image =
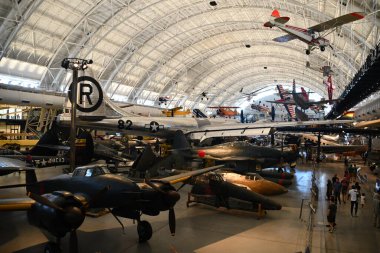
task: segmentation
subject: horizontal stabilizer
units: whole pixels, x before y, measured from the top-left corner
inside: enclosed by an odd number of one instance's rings
[[[279,18],[275,18],[274,21],[278,23],[284,24],[288,22],[290,19],[289,17],[277,17]]]

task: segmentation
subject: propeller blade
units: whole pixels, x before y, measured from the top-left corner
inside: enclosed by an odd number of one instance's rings
[[[69,245],[70,251],[68,252],[73,253],[78,253],[78,240],[76,230],[72,230],[70,233],[70,238]]]
[[[173,208],[170,208],[169,211],[169,226],[172,237],[173,236],[175,235],[176,223],[175,213]]]
[[[29,197],[39,203],[45,205],[54,209],[59,210],[63,212],[64,210],[60,207],[46,198],[40,195],[30,192],[27,193],[28,197]]]

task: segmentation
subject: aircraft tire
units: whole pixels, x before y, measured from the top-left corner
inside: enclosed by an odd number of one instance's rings
[[[320,49],[322,52],[325,51],[325,46],[321,46]]]
[[[137,226],[137,230],[139,237],[139,243],[143,243],[147,241],[152,237],[152,232],[153,234],[152,228],[149,222],[145,221],[140,221]]]
[[[61,253],[61,250],[58,244],[57,243],[49,242],[45,245],[44,252],[45,253]]]
[[[308,49],[306,49],[306,55],[310,55],[310,50]]]

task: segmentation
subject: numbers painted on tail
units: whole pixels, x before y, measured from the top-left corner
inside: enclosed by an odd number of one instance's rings
[[[133,124],[131,120],[127,120],[125,121],[121,119],[119,120],[118,121],[118,129],[123,129],[130,130],[132,125]]]

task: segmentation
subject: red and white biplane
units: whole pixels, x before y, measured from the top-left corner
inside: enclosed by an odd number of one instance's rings
[[[306,54],[309,55],[312,50],[318,47],[321,51],[325,51],[326,47],[329,46],[331,47],[329,40],[325,39],[320,33],[327,30],[358,20],[364,18],[364,13],[360,12],[355,12],[347,14],[313,26],[306,29],[288,25],[286,25],[290,18],[288,17],[281,17],[278,10],[274,10],[271,15],[271,19],[263,25],[266,27],[277,27],[287,33],[287,35],[281,36],[273,39],[274,41],[279,42],[287,42],[294,39],[298,39],[308,44],[308,49],[306,49]]]

